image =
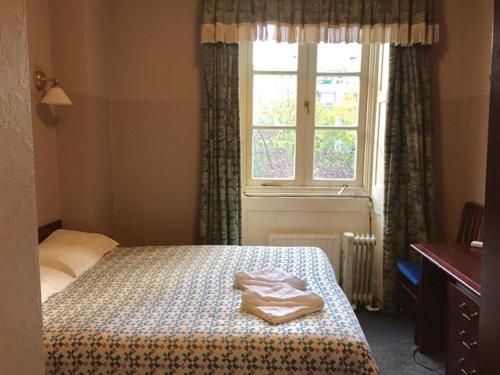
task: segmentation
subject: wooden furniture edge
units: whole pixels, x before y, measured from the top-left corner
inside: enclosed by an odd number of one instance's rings
[[[451,276],[455,279],[463,284],[472,291],[478,296],[481,296],[481,285],[463,273],[459,270],[448,263],[442,262],[440,258],[431,252],[422,244],[416,243],[418,244],[411,244],[411,247],[442,270]]]
[[[38,243],[40,243],[44,240],[51,234],[58,229],[62,229],[62,220],[57,220],[42,226],[38,228]]]

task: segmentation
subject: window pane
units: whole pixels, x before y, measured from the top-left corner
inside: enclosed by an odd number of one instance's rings
[[[271,41],[267,41],[263,42],[259,41],[253,43],[253,69],[263,71],[297,71],[298,61],[298,44],[278,43]]]
[[[257,179],[294,179],[295,175],[295,149],[296,137],[295,130],[289,129],[253,129],[252,154],[252,178]]]
[[[316,86],[315,126],[358,126],[358,121],[359,101],[360,81],[359,77],[333,76],[322,76],[317,77]]]
[[[330,44],[320,43],[318,46],[317,67],[317,71],[326,73],[335,72],[359,72],[361,69],[361,56],[362,48],[360,44],[353,43],[347,44],[344,43],[340,44]]]
[[[296,102],[297,80],[296,75],[263,75],[255,74],[253,84],[253,124],[261,126],[295,126],[296,120]]]
[[[357,138],[357,131],[352,130],[322,129],[315,131],[314,144],[314,155],[313,178],[319,180],[354,180],[356,177],[356,160]]]

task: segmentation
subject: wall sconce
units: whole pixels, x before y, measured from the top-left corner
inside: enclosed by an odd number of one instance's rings
[[[48,82],[52,84],[47,91],[41,101],[41,103],[45,104],[58,105],[73,105],[73,104],[60,85],[57,78],[52,78],[48,79],[46,75],[43,71],[35,71],[33,76],[35,84],[36,90],[40,91],[44,90]]]

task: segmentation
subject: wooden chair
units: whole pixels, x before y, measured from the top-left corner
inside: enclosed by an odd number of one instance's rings
[[[473,241],[483,241],[484,227],[484,208],[481,206],[471,202],[466,202],[464,206],[456,240],[456,242],[465,244],[469,244]]]
[[[482,241],[484,230],[484,208],[477,204],[470,202],[466,202],[463,208],[462,215],[457,235],[456,242],[469,245],[473,240]],[[419,263],[401,260],[396,262],[399,275],[398,285],[399,289],[398,295],[406,295],[412,306],[412,310],[414,310],[418,302],[419,290],[421,278],[421,271]],[[397,304],[399,309],[402,310],[403,304],[398,296]]]

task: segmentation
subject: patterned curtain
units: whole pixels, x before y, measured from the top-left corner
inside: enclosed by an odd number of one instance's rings
[[[430,44],[439,40],[439,26],[434,23],[433,0],[205,0],[203,6],[202,43],[212,43],[216,42],[231,43],[259,40],[274,40],[291,43],[317,43],[321,42],[332,43],[348,42],[369,43],[392,43],[404,45],[423,44]]]
[[[410,47],[391,46],[390,59],[390,71],[385,146],[384,230],[384,309],[389,312],[395,311],[394,295],[397,279],[396,261],[401,259],[414,260],[416,254],[408,248],[410,242],[428,242],[432,237],[433,223],[432,142],[431,87],[432,83],[431,64],[431,47],[422,45]]]
[[[241,241],[241,198],[240,175],[240,140],[239,119],[238,44],[229,44],[217,43],[203,45],[204,106],[203,113],[203,135],[201,205],[200,232],[200,239],[203,244],[218,244],[239,245]]]

